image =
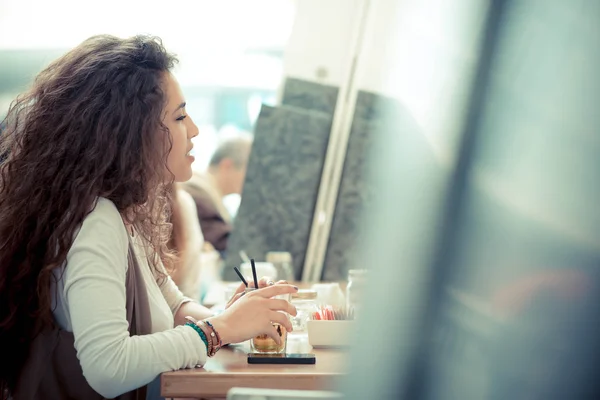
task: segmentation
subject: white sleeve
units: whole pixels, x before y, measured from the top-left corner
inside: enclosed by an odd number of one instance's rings
[[[162,278],[158,278],[157,282],[163,295],[174,316],[181,306],[185,303],[190,302],[194,300],[183,295],[183,294],[175,283],[170,276],[166,273],[163,266],[163,271],[166,277]]]
[[[127,265],[128,237],[119,213],[114,205],[108,200],[100,199],[95,209],[85,220],[67,256],[67,264],[64,275],[64,293],[74,335],[77,354],[85,377],[91,387],[104,397],[111,398],[147,384],[162,372],[204,364],[206,360],[206,348],[196,331],[190,327],[182,326],[162,332],[140,336],[129,336],[126,314],[126,295],[125,284]]]

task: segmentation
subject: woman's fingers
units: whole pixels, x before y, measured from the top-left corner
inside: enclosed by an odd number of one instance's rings
[[[271,277],[265,276],[259,280],[259,288],[261,288],[273,285],[274,283],[273,279]]]
[[[275,282],[272,277],[266,276],[262,276],[258,282],[259,288],[262,288],[275,285],[276,283],[277,285],[284,284],[288,284],[288,282],[284,280],[280,280]],[[249,287],[254,287],[253,277],[246,277],[247,282],[248,280]]]
[[[271,311],[269,315],[271,320],[273,323],[277,323],[283,326],[289,332],[291,332],[293,328],[291,322],[288,317],[284,314],[280,312],[275,311]]]
[[[279,345],[281,344],[281,341],[282,339],[278,332],[276,327],[272,325],[271,325],[267,332],[265,333],[269,336]]]
[[[226,308],[228,308],[234,303],[242,297],[245,293],[246,292],[240,292],[242,293],[238,293],[233,296],[226,305],[225,309]]]
[[[282,282],[286,281],[279,281],[275,285],[269,277],[262,277],[259,283],[260,289],[248,293],[248,295],[253,297],[257,296],[262,298],[269,299],[278,295],[293,293],[298,291],[297,287]],[[287,301],[280,299],[272,299],[267,306],[270,310],[282,311],[295,316],[297,313],[296,308]],[[246,294],[245,286],[242,282],[224,308],[228,309],[242,297]],[[249,286],[253,288],[254,284],[249,279]]]
[[[274,284],[274,280],[270,277],[268,276],[264,276],[259,279],[258,284],[258,288],[262,288],[270,286]],[[254,282],[252,277],[246,277],[246,279],[250,287],[254,288],[255,287]]]
[[[263,288],[251,293],[257,296],[261,295],[260,296],[268,298],[273,297],[280,295],[294,293],[298,292],[298,287],[290,285],[283,284],[281,285],[274,285]]]
[[[246,287],[243,282],[236,288],[234,295],[236,295],[245,291]]]
[[[246,288],[243,282],[241,282],[239,286],[236,289],[234,293],[231,298],[227,301],[225,309],[232,305],[235,301],[241,297],[242,296],[239,295],[244,293]]]
[[[282,311],[286,312],[291,315],[296,316],[297,312],[296,307],[287,301],[282,299],[271,299],[269,300],[268,301],[268,306],[271,310],[276,311]]]

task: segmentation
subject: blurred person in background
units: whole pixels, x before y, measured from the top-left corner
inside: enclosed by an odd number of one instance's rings
[[[170,273],[171,277],[180,290],[185,296],[196,300],[200,300],[200,278],[202,262],[202,250],[204,243],[204,239],[199,225],[198,218],[194,201],[190,194],[181,188],[180,184],[175,183],[172,188],[171,207],[171,215],[172,233],[168,244],[168,248],[175,253],[177,257]]]
[[[217,147],[210,160],[207,170],[201,173],[194,173],[193,177],[182,186],[191,194],[196,204],[198,217],[205,241],[209,243],[224,257],[229,236],[232,230],[232,217],[222,201],[224,197],[231,194],[242,194],[247,165],[252,145],[252,137],[247,134],[240,134],[225,140]]]
[[[175,182],[187,181],[192,175],[191,140],[199,131],[185,110],[185,99],[175,77],[169,72],[177,61],[155,36],[137,36],[126,39],[105,35],[93,36],[49,65],[36,78],[31,88],[14,102],[6,117],[6,130],[0,138],[0,153],[8,156],[0,164],[0,355],[0,399],[145,398],[158,398],[158,377],[162,372],[202,365],[225,344],[241,342],[262,333],[281,341],[271,322],[276,321],[291,331],[291,321],[276,309],[296,315],[294,306],[271,297],[298,291],[288,284],[265,287],[230,301],[226,310],[217,316],[181,293],[166,272],[174,258],[166,248],[171,232],[168,222],[169,190]]]

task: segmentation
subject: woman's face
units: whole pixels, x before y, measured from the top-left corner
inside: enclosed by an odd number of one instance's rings
[[[172,147],[167,159],[167,165],[169,170],[174,176],[175,182],[184,182],[190,179],[192,175],[192,164],[195,158],[189,154],[193,146],[191,139],[197,136],[199,132],[197,127],[187,113],[185,108],[186,104],[178,82],[172,74],[167,73],[163,84],[166,97],[166,105],[163,114],[163,123],[169,130],[172,142]],[[171,179],[169,172],[167,179]]]

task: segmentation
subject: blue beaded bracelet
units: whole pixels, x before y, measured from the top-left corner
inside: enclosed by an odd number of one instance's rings
[[[206,336],[204,332],[195,324],[191,322],[187,322],[186,321],[185,326],[189,326],[193,328],[200,336],[206,347],[208,353],[209,346],[207,337]]]

